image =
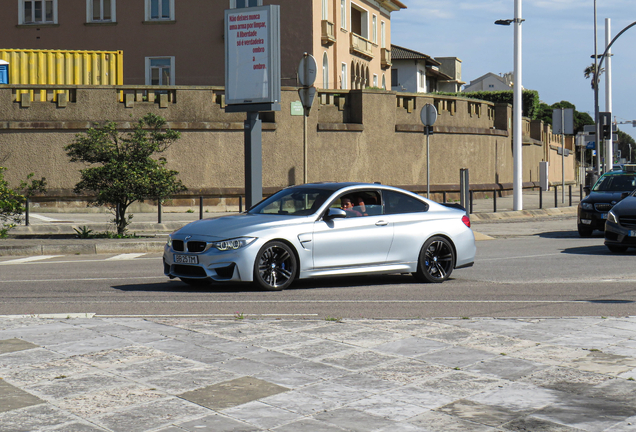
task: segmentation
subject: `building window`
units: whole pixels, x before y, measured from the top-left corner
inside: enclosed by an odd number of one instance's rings
[[[230,9],[241,8],[253,7],[262,6],[262,0],[230,0]]]
[[[328,12],[328,0],[322,0],[322,20],[328,20],[329,15]]]
[[[174,70],[174,57],[146,57],[146,85],[175,85]]]
[[[373,86],[374,88],[378,88],[378,76],[379,75],[375,74],[373,76]]]
[[[384,73],[382,76],[382,89],[386,90],[386,78]]]
[[[398,71],[397,69],[392,69],[391,72],[391,87],[397,87],[399,86]]]
[[[329,84],[328,77],[329,79],[328,68],[328,56],[326,52],[323,55],[323,86],[324,90],[329,88]]]
[[[342,29],[346,29],[347,28],[346,23],[346,0],[341,0],[341,27]]]
[[[372,17],[372,42],[377,44],[377,17],[378,16],[374,15]]]
[[[418,71],[419,79],[419,87],[418,91],[422,92],[426,92],[426,75],[424,71],[420,70]]]
[[[116,22],[115,13],[115,6],[116,0],[87,0],[87,22]]]
[[[20,0],[19,17],[19,24],[57,24],[57,0]]]
[[[381,40],[381,48],[386,48],[386,38],[385,27],[385,23],[383,20],[381,23],[381,36],[380,34]]]
[[[350,31],[368,40],[369,38],[369,28],[368,12],[365,10],[352,4],[350,12]]]
[[[342,63],[341,72],[341,89],[347,89],[347,65],[346,63]]]
[[[174,5],[174,0],[146,0],[146,21],[167,20],[175,20]]]

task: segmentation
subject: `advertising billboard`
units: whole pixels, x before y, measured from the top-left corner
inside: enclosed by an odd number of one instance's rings
[[[227,105],[261,104],[266,103],[280,103],[280,6],[276,5],[225,10],[225,100]]]

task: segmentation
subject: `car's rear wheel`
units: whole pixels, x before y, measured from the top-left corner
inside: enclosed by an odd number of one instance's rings
[[[453,247],[449,240],[440,236],[434,236],[427,240],[421,250],[419,258],[417,272],[413,274],[416,279],[423,282],[435,283],[439,283],[448,279],[453,271],[455,263],[455,255]]]
[[[586,225],[584,225],[578,224],[578,232],[581,238],[582,237],[591,237],[593,232],[593,229],[590,227]]]
[[[264,245],[260,250],[256,257],[254,265],[254,280],[261,288],[274,291],[283,290],[287,288],[292,284],[298,273],[298,264],[294,253],[288,245],[282,242],[276,241],[272,241]]]
[[[623,246],[611,245],[606,245],[609,250],[614,253],[622,253],[626,252],[628,248]]]

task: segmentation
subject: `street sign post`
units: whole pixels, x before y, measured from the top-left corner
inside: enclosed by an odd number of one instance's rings
[[[574,134],[573,120],[574,114],[574,108],[553,109],[553,133],[560,134],[561,136],[561,144],[560,153],[562,157],[562,203],[565,203],[565,164],[564,159],[567,154],[565,150],[565,134],[571,135]]]
[[[316,79],[317,73],[317,64],[315,59],[312,55],[305,52],[299,63],[298,72],[298,80],[302,87],[298,91],[300,99],[304,109],[303,124],[303,152],[304,158],[303,181],[306,184],[308,180],[308,155],[307,132],[307,119],[315,97],[316,89],[313,85]]]
[[[420,115],[421,120],[424,126],[424,131],[426,135],[426,147],[427,169],[427,199],[430,195],[430,153],[429,138],[433,131],[433,125],[437,118],[438,114],[436,109],[434,105],[430,104],[426,104],[422,109]]]

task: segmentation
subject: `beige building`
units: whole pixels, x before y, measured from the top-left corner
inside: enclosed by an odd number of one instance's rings
[[[297,65],[305,51],[313,54],[318,64],[319,72],[316,87],[334,89],[358,89],[368,87],[385,88],[390,77],[390,21],[391,13],[407,7],[398,0],[13,0],[4,2],[0,20],[2,32],[0,49],[28,49],[124,51],[124,85],[224,85],[224,10],[229,8],[275,4],[281,7],[281,73],[283,86],[297,86]],[[40,77],[38,84],[60,84],[47,81],[47,77]]]

